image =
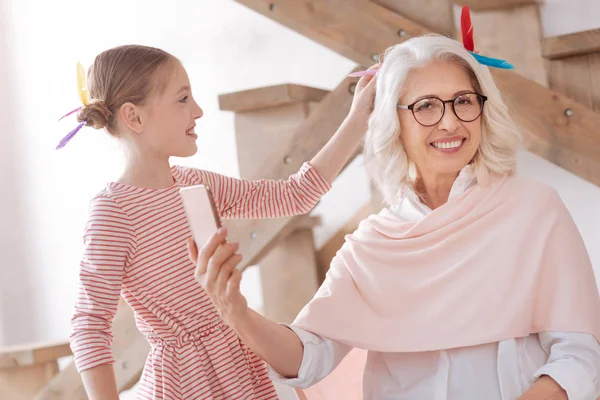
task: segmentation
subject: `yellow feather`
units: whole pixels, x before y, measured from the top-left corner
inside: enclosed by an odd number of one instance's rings
[[[87,80],[84,68],[81,63],[77,63],[77,77],[78,93],[81,101],[84,106],[89,104],[89,93],[87,87]]]

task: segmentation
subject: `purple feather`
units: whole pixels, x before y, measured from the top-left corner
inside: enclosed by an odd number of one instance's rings
[[[60,118],[59,121],[60,121],[66,117],[71,115],[81,110],[84,107],[79,107],[69,112]]]
[[[81,129],[86,123],[86,121],[83,121],[74,129],[65,136],[60,142],[56,148],[56,150],[63,148]]]

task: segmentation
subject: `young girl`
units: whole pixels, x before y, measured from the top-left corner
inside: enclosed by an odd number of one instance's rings
[[[364,136],[374,92],[373,79],[360,78],[350,113],[327,145],[308,163],[286,181],[252,181],[230,178],[206,171],[169,165],[169,157],[190,157],[197,152],[195,122],[204,113],[194,100],[186,71],[175,57],[159,49],[135,45],[113,48],[98,55],[88,72],[88,97],[82,97],[85,106],[78,112],[78,121],[96,129],[104,128],[121,141],[127,159],[126,168],[119,180],[109,184],[93,198],[84,235],[85,250],[81,263],[79,292],[72,323],[71,346],[90,399],[118,399],[112,364],[115,360],[111,351],[112,334],[111,325],[121,295],[134,310],[138,327],[152,347],[144,369],[138,394],[138,399],[272,399],[277,397],[264,365],[222,320],[210,299],[194,278],[195,265],[188,258],[185,240],[191,236],[179,193],[179,187],[204,183],[213,189],[218,210],[222,218],[270,218],[308,213],[328,188]]]

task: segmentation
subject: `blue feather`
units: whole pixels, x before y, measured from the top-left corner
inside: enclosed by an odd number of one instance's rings
[[[482,64],[485,65],[492,67],[503,69],[513,69],[514,67],[513,65],[504,60],[488,57],[484,56],[471,52],[470,52],[477,61]]]

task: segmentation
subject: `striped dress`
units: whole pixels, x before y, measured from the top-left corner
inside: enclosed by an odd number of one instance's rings
[[[84,237],[85,251],[81,262],[79,291],[72,323],[71,345],[79,372],[101,365],[116,362],[111,351],[112,335],[111,326],[121,295],[135,312],[137,328],[144,334],[151,346],[137,393],[137,399],[236,399],[276,399],[277,395],[264,363],[245,346],[231,329],[223,323],[209,297],[194,278],[195,265],[189,260],[185,240],[191,236],[179,192],[179,187],[206,183],[212,188],[218,211],[223,218],[269,218],[308,213],[331,185],[306,162],[299,171],[287,180],[273,181],[250,181],[231,178],[205,171],[181,167],[172,167],[174,185],[164,189],[145,189],[112,182],[92,200]]]

